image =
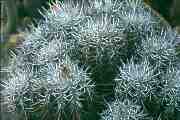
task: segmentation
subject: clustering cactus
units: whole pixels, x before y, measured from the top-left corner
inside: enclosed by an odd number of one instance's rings
[[[2,94],[4,100],[4,104],[8,105],[9,110],[17,114],[19,118],[28,120],[41,119],[46,120],[50,119],[65,120],[98,120],[96,119],[108,120],[178,120],[178,114],[180,105],[180,67],[178,63],[179,59],[176,52],[176,43],[177,35],[175,31],[155,14],[149,7],[144,4],[142,0],[95,0],[91,1],[85,0],[76,1],[68,0],[63,3],[57,2],[51,5],[51,9],[42,11],[44,19],[38,22],[36,26],[32,26],[30,31],[26,32],[25,41],[12,52],[13,56],[6,70],[8,79],[2,82],[3,89]],[[106,106],[106,100],[109,104],[106,110]]]

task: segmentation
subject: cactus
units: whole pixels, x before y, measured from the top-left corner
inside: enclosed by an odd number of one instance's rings
[[[122,102],[118,100],[115,101],[110,104],[108,110],[105,110],[102,114],[102,120],[132,120],[130,119],[138,120],[145,119],[146,117],[146,113],[145,115],[141,109],[141,106],[135,104],[130,101],[131,100],[126,99]]]
[[[49,10],[41,11],[43,18],[36,26],[32,25],[30,30],[25,32],[25,39],[22,44],[12,51],[12,58],[4,72],[7,72],[7,80],[2,81],[3,90],[1,91],[4,101],[11,113],[17,114],[18,119],[29,120],[40,119],[47,120],[51,119],[58,120],[96,120],[100,119],[105,120],[157,120],[161,119],[174,120],[178,120],[180,96],[179,92],[180,88],[179,83],[180,76],[179,71],[179,60],[176,50],[178,36],[176,32],[158,16],[141,0],[95,0],[91,1],[87,0],[82,0],[76,1],[68,0],[63,3],[59,2],[52,3]]]
[[[144,97],[150,96],[154,94],[154,91],[158,85],[156,80],[159,73],[156,73],[156,68],[152,67],[148,61],[146,59],[139,64],[135,64],[133,59],[131,59],[130,63],[124,64],[123,65],[119,70],[119,75],[115,80],[117,84],[115,89],[117,94],[123,98],[128,98],[132,100],[134,99],[137,101],[141,100]]]
[[[3,85],[5,89],[2,92],[5,101],[4,104],[8,106],[8,110],[15,112],[19,111],[24,113],[25,119],[32,119],[30,113],[33,112],[33,115],[40,110],[42,112],[48,111],[46,107],[50,108],[54,111],[49,112],[56,112],[56,119],[60,117],[64,114],[63,112],[67,107],[68,104],[68,109],[72,111],[72,113],[80,111],[78,110],[82,107],[81,102],[84,98],[85,100],[84,95],[91,98],[92,96],[94,84],[93,83],[86,72],[88,70],[81,69],[75,64],[71,62],[68,58],[67,58],[62,61],[56,62],[55,63],[51,62],[48,63],[43,66],[36,66],[27,65],[22,68],[20,66],[16,66],[14,70],[11,66],[8,70],[9,76],[9,80],[4,81]]]

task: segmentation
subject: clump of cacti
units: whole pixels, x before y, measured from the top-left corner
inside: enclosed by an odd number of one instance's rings
[[[7,79],[2,82],[3,89],[2,94],[4,101],[10,111],[16,113],[19,118],[28,120],[41,119],[46,120],[50,119],[65,120],[99,120],[97,119],[107,120],[178,120],[179,109],[180,105],[180,70],[179,59],[176,52],[177,34],[174,30],[161,19],[141,0],[92,0],[94,1],[82,0],[78,1],[68,0],[63,3],[57,2],[51,5],[50,10],[44,10],[42,14],[44,18],[36,26],[32,26],[31,30],[26,33],[25,41],[12,52],[13,56],[6,70],[7,74]]]

